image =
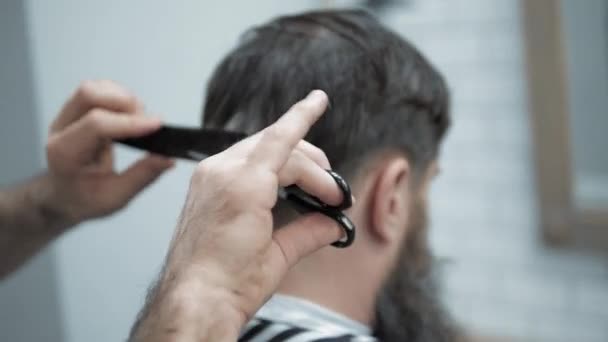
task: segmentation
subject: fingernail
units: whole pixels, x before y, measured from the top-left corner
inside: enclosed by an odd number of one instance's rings
[[[352,195],[351,194],[352,204],[355,204],[356,202],[356,200],[354,196]]]
[[[306,100],[319,101],[328,101],[327,95],[321,90],[315,89],[310,92],[306,98]]]

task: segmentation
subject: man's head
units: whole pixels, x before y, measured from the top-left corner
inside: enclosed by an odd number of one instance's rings
[[[437,312],[436,304],[420,283],[428,278],[430,263],[424,222],[426,195],[429,181],[437,170],[436,160],[441,141],[449,125],[448,90],[441,76],[415,48],[363,11],[326,11],[279,18],[245,33],[240,43],[218,66],[209,84],[203,116],[204,126],[253,133],[276,121],[289,107],[314,89],[323,89],[330,97],[330,107],[305,139],[323,150],[337,172],[346,177],[353,186],[357,203],[348,213],[357,226],[357,238],[353,246],[345,250],[332,249],[321,253],[326,269],[319,265],[306,268],[306,279],[314,279],[316,270],[322,276],[334,263],[347,270],[333,277],[351,277],[359,271],[379,281],[370,281],[365,296],[371,293],[376,313],[371,312],[377,333],[387,340],[428,338],[413,328],[394,336],[392,324],[404,324],[397,315],[418,316],[425,329],[432,329],[428,318],[440,320],[439,313],[418,312],[431,308]],[[398,291],[415,288],[420,301]],[[278,216],[285,216],[288,208],[278,208]],[[402,296],[400,305],[390,301],[398,296]]]

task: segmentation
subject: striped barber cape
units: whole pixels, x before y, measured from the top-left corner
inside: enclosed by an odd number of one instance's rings
[[[369,328],[360,323],[308,301],[284,295],[274,295],[256,314],[254,318],[246,325],[241,334],[239,341],[244,342],[372,342],[377,340],[370,335]]]

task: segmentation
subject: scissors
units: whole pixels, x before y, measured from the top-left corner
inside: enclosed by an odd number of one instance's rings
[[[212,129],[187,128],[164,125],[158,131],[142,137],[117,140],[118,143],[168,157],[186,159],[199,162],[207,157],[221,152],[248,136],[244,133]],[[300,213],[319,212],[335,220],[343,230],[345,234],[341,239],[331,245],[340,248],[348,247],[355,239],[355,227],[353,223],[342,211],[352,207],[351,189],[347,182],[338,174],[330,170],[326,170],[335,181],[343,195],[343,202],[337,206],[328,205],[316,197],[307,193],[295,185],[279,188],[278,198],[287,202]]]

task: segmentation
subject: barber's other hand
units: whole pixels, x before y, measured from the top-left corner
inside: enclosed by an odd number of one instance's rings
[[[163,274],[159,284],[158,293],[170,297],[172,317],[166,317],[173,323],[166,325],[181,330],[201,331],[201,324],[216,320],[218,324],[228,324],[227,330],[237,333],[247,321],[263,304],[276,289],[289,268],[305,256],[340,239],[343,233],[336,222],[326,216],[316,213],[299,217],[286,226],[273,231],[273,219],[271,211],[277,200],[278,187],[295,184],[327,203],[337,205],[342,202],[342,194],[331,176],[325,171],[330,165],[322,151],[302,140],[310,128],[324,112],[328,101],[325,93],[317,90],[310,93],[307,98],[297,103],[275,123],[255,135],[200,163],[192,179],[188,196],[169,253]],[[202,317],[190,317],[190,321],[177,314],[181,310],[192,313],[199,312]],[[224,340],[216,336],[208,340]],[[201,312],[200,307],[212,308]],[[205,340],[203,336],[195,336],[200,340]]]
[[[126,205],[134,196],[151,183],[173,164],[171,160],[158,156],[149,155],[136,162],[123,172],[119,173],[114,170],[112,139],[142,136],[151,133],[161,127],[160,119],[143,116],[143,107],[134,95],[121,86],[111,81],[84,81],[64,106],[51,126],[47,146],[48,175],[49,191],[48,197],[52,211],[69,225],[78,223],[83,220],[109,214]]]

